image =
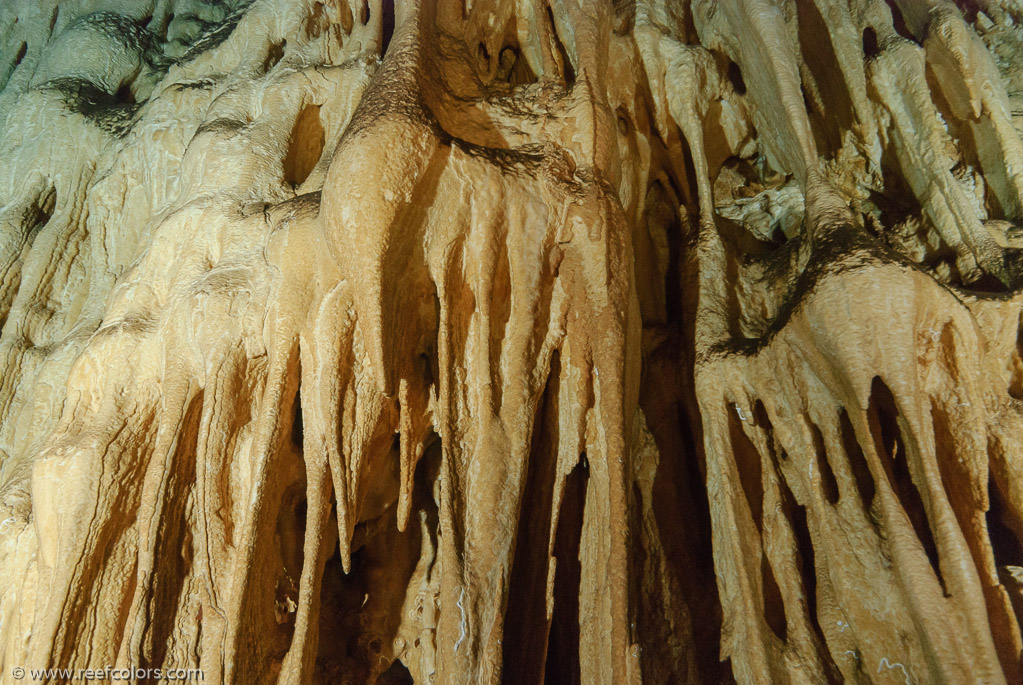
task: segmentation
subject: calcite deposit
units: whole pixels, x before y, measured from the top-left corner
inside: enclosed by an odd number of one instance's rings
[[[19,682],[17,668],[200,668],[209,683],[1021,683],[1023,672],[1023,2],[1005,0],[2,0],[0,25],[0,683]],[[66,682],[69,677],[28,673],[25,682]]]

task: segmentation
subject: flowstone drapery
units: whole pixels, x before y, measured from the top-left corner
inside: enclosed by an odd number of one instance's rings
[[[0,5],[0,587],[0,683],[17,668],[201,667],[207,682],[637,683],[1020,682],[1023,677],[1023,30],[1019,0],[15,0]]]

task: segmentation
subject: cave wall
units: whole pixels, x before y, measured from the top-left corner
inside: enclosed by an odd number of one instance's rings
[[[0,571],[0,683],[16,668],[201,667],[208,682],[430,683],[1023,682],[1023,654],[1023,4],[1011,0],[14,0],[0,4]]]

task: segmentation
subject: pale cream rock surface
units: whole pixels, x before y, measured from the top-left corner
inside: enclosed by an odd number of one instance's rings
[[[14,682],[13,668],[200,667],[213,683],[819,683],[1023,683],[1023,324],[1023,4],[1014,0],[195,0],[3,0],[0,18],[0,683]]]

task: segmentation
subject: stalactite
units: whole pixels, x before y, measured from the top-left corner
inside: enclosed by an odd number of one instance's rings
[[[1021,276],[1023,165],[1022,9],[1015,0],[538,0],[106,0],[89,3],[15,1],[0,7],[0,562],[0,683],[22,668],[201,668],[208,682],[1016,682],[1023,677],[1023,352]]]

